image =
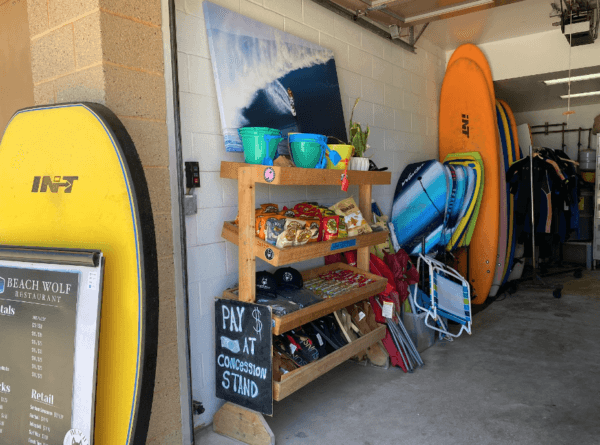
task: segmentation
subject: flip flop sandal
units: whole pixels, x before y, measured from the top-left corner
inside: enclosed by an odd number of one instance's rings
[[[318,350],[312,343],[308,337],[297,335],[295,332],[291,331],[284,335],[286,336],[290,343],[290,349],[293,349],[292,345],[297,348],[294,352],[303,358],[307,363],[311,363],[319,358]]]
[[[359,329],[352,323],[350,315],[346,309],[340,309],[342,310],[335,311],[334,315],[342,333],[348,342],[349,343],[358,339],[356,332]],[[360,363],[366,359],[366,351],[361,351],[356,354],[356,358]],[[354,329],[351,327],[354,326]]]
[[[320,321],[318,320],[310,323],[311,326],[315,331],[318,334],[325,340],[327,348],[328,353],[332,352],[339,349],[346,344],[340,341],[340,339],[336,338],[337,336],[332,334],[325,321]]]
[[[315,331],[311,324],[303,325],[300,329],[295,329],[296,332],[309,338],[314,346],[317,350],[319,354],[319,357],[323,357],[327,355],[328,351],[327,352],[326,342],[323,338],[319,333]]]
[[[382,367],[387,369],[389,366],[389,355],[385,349],[378,342],[366,349],[367,357],[373,366]],[[357,304],[350,308],[350,312],[352,316],[352,319],[359,328],[363,334],[366,334],[373,331],[372,330],[367,322],[367,316],[361,309],[360,305]]]

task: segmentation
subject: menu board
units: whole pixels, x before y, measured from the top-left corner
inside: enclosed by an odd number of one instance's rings
[[[216,350],[216,395],[220,398],[268,415],[272,415],[272,316],[271,307],[227,299],[217,299],[215,304]]]
[[[89,445],[93,443],[93,422],[102,267],[102,261],[95,267],[43,264],[0,260],[0,444],[65,445]]]

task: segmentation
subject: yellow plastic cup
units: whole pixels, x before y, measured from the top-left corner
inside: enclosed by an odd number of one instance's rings
[[[336,152],[340,155],[341,159],[338,163],[334,165],[330,160],[328,155],[326,153],[327,163],[326,169],[337,169],[344,170],[349,162],[351,156],[354,148],[352,145],[334,144],[328,145],[329,149]]]

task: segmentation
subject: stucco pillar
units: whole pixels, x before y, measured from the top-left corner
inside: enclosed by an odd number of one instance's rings
[[[159,342],[154,399],[147,444],[181,444],[181,414],[175,303],[173,240],[168,162],[168,150],[160,0],[27,0],[35,105],[41,105],[68,102],[87,101],[104,104],[116,114],[124,124],[135,144],[143,164],[150,192],[154,215],[159,265],[160,302],[159,325]]]

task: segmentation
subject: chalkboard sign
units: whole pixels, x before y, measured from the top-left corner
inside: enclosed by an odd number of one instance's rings
[[[220,398],[268,415],[272,415],[272,340],[271,307],[225,299],[217,299],[215,304],[216,350],[216,395]]]
[[[102,282],[103,260],[101,252],[79,251],[55,251],[0,247],[0,444],[68,445],[93,445],[93,427],[96,380],[97,348]]]

